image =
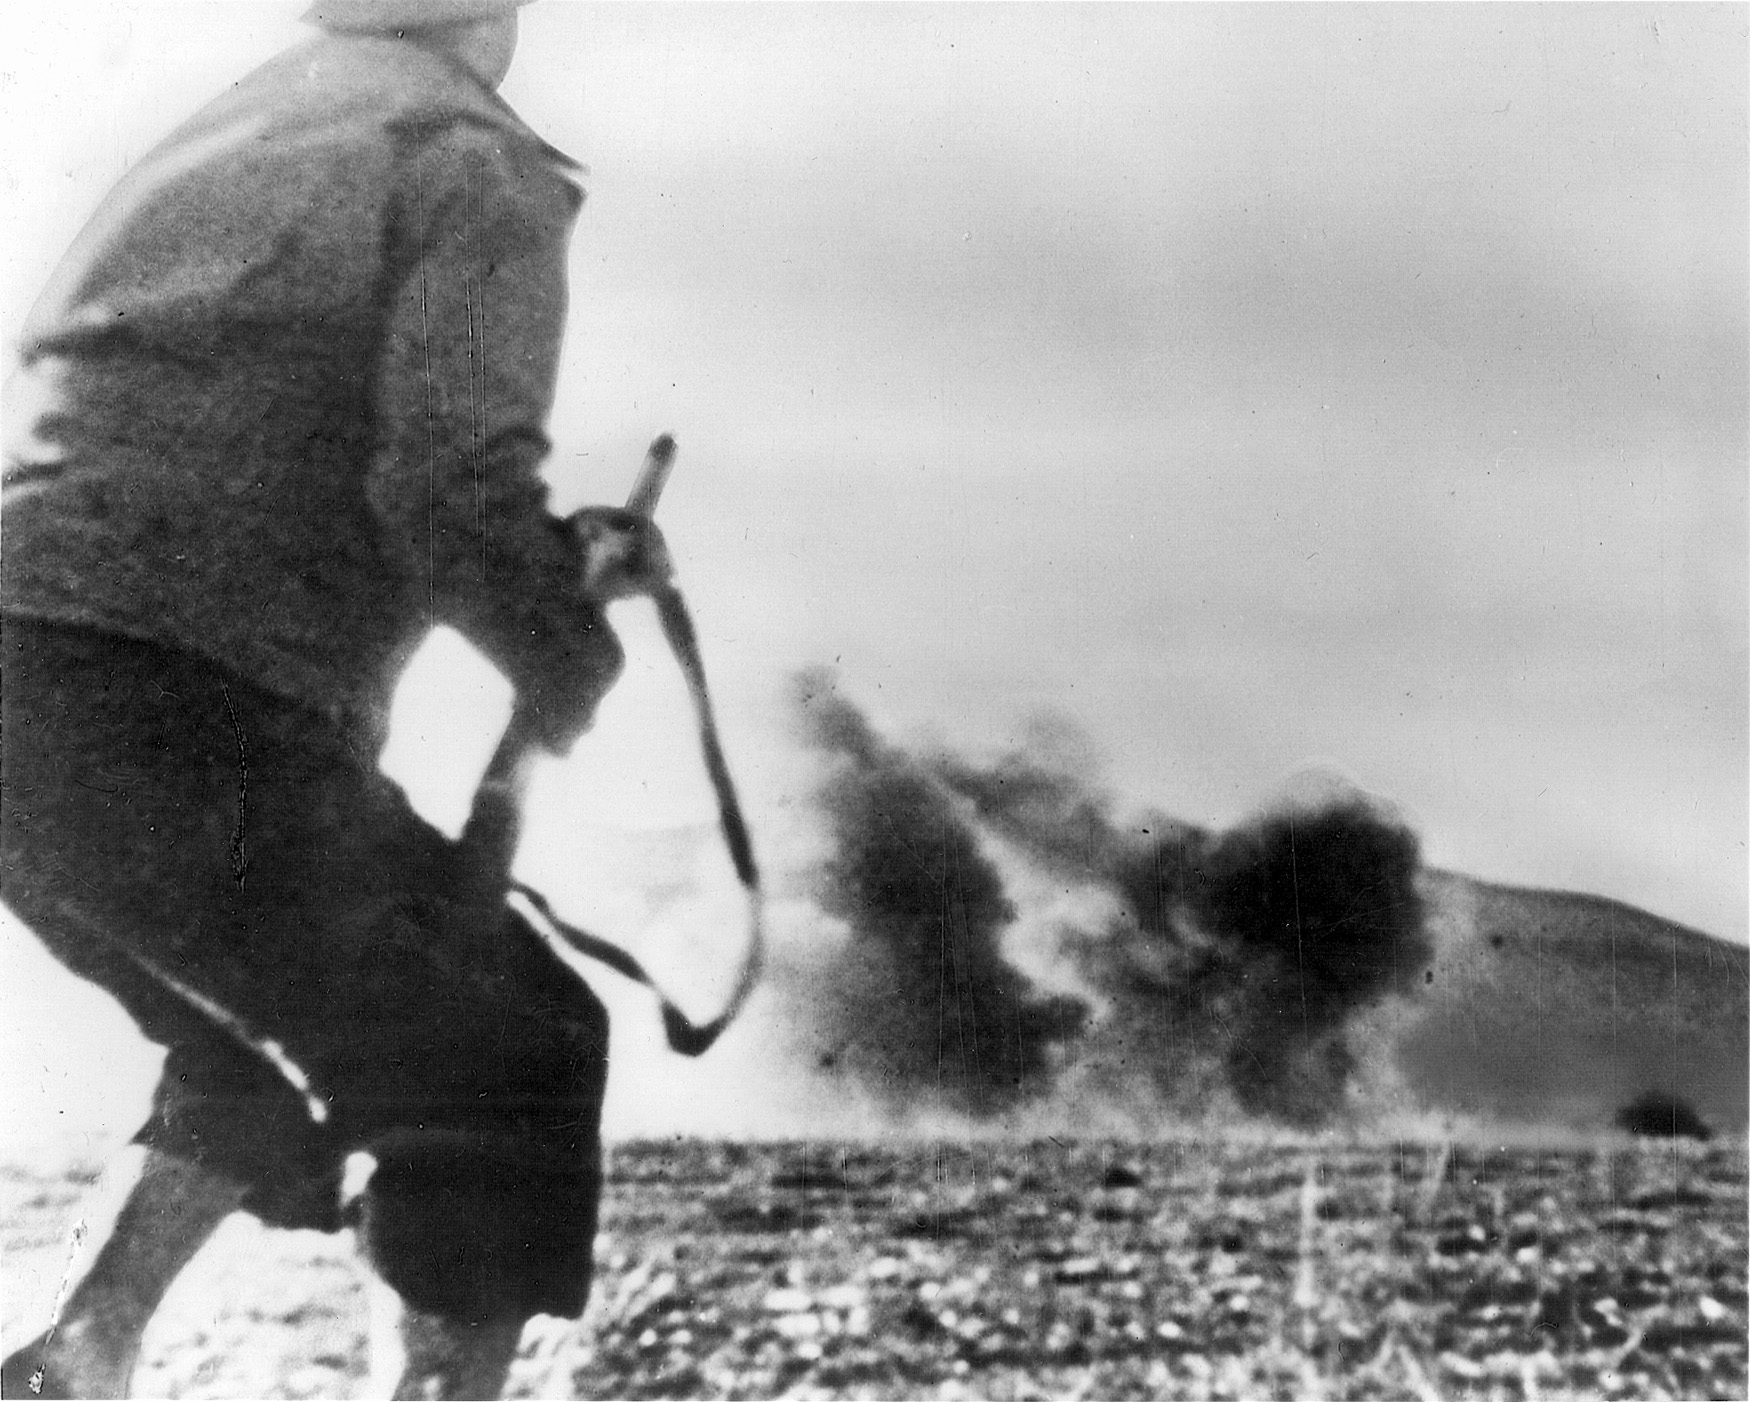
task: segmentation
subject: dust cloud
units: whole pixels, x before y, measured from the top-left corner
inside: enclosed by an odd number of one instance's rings
[[[1411,993],[1431,954],[1416,885],[1418,838],[1385,806],[1349,788],[1332,787],[1287,801],[1226,832],[1210,832],[1153,812],[1126,818],[1098,784],[1091,748],[1065,720],[1037,725],[1025,749],[980,762],[936,746],[908,747],[884,737],[823,669],[798,674],[791,689],[796,735],[821,763],[807,814],[821,840],[809,869],[791,873],[793,887],[838,934],[780,965],[778,991],[808,1078],[835,1080],[878,1113],[912,1118],[937,1112],[1007,1127],[1148,1128],[1215,1117],[1317,1127],[1344,1110],[1360,1067],[1346,1036],[1352,1016],[1394,993]]]
[[[895,1107],[913,1106],[922,1098],[980,1117],[1043,1094],[1055,1078],[1057,1053],[1083,1030],[1090,1008],[1078,998],[1040,991],[1003,953],[1003,936],[1019,915],[963,806],[919,760],[881,739],[863,716],[834,690],[827,674],[810,672],[795,679],[796,705],[804,739],[828,761],[816,800],[834,845],[813,879],[820,909],[846,922],[851,934],[835,967],[823,968],[806,1006],[815,1025],[820,1070],[845,1073],[878,1100]]]

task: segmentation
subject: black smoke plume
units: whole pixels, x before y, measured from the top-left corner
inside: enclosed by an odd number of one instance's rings
[[[1420,843],[1410,830],[1369,798],[1349,790],[1312,807],[1290,807],[1217,835],[1156,813],[1121,825],[1108,798],[1088,783],[1086,762],[1063,763],[1017,752],[981,768],[949,754],[936,757],[932,767],[943,781],[973,802],[982,820],[1044,862],[1117,890],[1130,912],[1132,928],[1069,940],[1085,978],[1111,1004],[1100,1033],[1084,1051],[1105,1090],[1141,1074],[1165,1106],[1192,1109],[1223,1084],[1244,1111],[1301,1125],[1321,1123],[1339,1109],[1357,1062],[1344,1034],[1349,1017],[1394,991],[1410,991],[1432,954],[1416,883]]]
[[[820,903],[853,927],[852,954],[820,989],[822,1028],[839,1029],[843,1040],[823,1053],[895,1104],[934,1090],[948,1104],[986,1114],[1043,1091],[1066,1068],[1079,1087],[1140,1112],[1205,1114],[1224,1101],[1249,1114],[1303,1126],[1323,1123],[1341,1110],[1358,1064],[1346,1034],[1352,1016],[1394,992],[1413,993],[1433,954],[1417,884],[1420,856],[1417,836],[1382,805],[1349,788],[1216,833],[1155,813],[1121,820],[1111,797],[1095,783],[1091,747],[1063,720],[1037,725],[1026,748],[983,764],[941,750],[920,758],[884,741],[819,671],[798,680],[808,739],[834,761],[820,801],[837,843],[820,876]],[[1000,939],[1016,912],[977,838],[983,828],[1044,868],[1117,895],[1125,913],[1116,923],[1060,931],[1062,950],[1101,1007],[1041,994],[1001,954]]]
[[[950,791],[907,753],[884,742],[855,708],[835,692],[830,674],[812,671],[798,678],[795,693],[805,736],[831,763],[817,800],[832,829],[835,848],[818,873],[817,898],[824,909],[849,924],[850,950],[812,992],[807,1012],[819,1033],[818,1064],[847,1075],[894,1109],[934,1102],[975,1115],[992,1115],[1049,1089],[1057,1066],[1056,1049],[1079,1034],[1089,1010],[1079,999],[1041,994],[1002,954],[1002,935],[1017,915],[999,877]]]
[[[1175,1019],[1205,1045],[1220,1047],[1230,1088],[1246,1111],[1294,1123],[1319,1124],[1339,1108],[1356,1062],[1343,1033],[1350,1016],[1395,991],[1409,992],[1432,955],[1416,884],[1420,844],[1412,832],[1364,798],[1350,794],[1316,809],[1277,812],[1216,836],[1182,828],[1118,862],[1111,873],[1145,936],[1175,947],[1180,982],[1163,994]]]
[[[1062,756],[1012,752],[983,767],[945,750],[928,757],[929,768],[945,785],[971,802],[980,820],[1054,868],[1079,877],[1103,878],[1119,855],[1123,840],[1113,822],[1111,798],[1088,783],[1087,777]]]

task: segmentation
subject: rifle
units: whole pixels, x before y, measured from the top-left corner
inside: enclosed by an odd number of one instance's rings
[[[718,802],[720,826],[739,881],[749,899],[749,938],[736,984],[722,1013],[707,1023],[695,1024],[671,1001],[633,956],[611,943],[560,919],[540,892],[508,876],[521,833],[522,803],[535,760],[542,752],[525,711],[515,711],[480,784],[460,841],[476,871],[501,875],[508,895],[518,896],[552,935],[654,992],[658,999],[670,1049],[690,1057],[704,1053],[738,1014],[758,981],[764,955],[763,894],[751,840],[722,748],[690,610],[679,588],[667,580],[649,591],[666,639],[686,681],[694,708],[703,759]],[[652,442],[625,509],[647,520],[652,517],[673,466],[677,445],[666,433]],[[588,509],[567,519],[581,536]]]

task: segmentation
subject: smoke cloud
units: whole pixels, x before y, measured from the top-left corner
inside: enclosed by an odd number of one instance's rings
[[[943,749],[912,750],[885,739],[822,670],[795,679],[794,697],[804,741],[826,761],[815,803],[830,846],[810,876],[812,900],[849,930],[837,956],[812,970],[803,1006],[819,1071],[846,1077],[888,1109],[938,1106],[984,1118],[1015,1109],[1098,1105],[1138,1124],[1236,1114],[1306,1126],[1341,1112],[1359,1065],[1346,1037],[1351,1017],[1394,992],[1411,992],[1431,953],[1417,887],[1419,840],[1384,805],[1344,787],[1286,803],[1228,831],[1213,833],[1155,812],[1125,819],[1099,783],[1091,745],[1064,719],[1036,723],[1023,748],[984,764]],[[1047,991],[1017,964],[1022,926],[1040,959],[1068,972],[1070,989]],[[1060,897],[1045,916],[1017,908],[1018,893],[1037,905],[1044,890]],[[1073,889],[1104,899],[1062,899]]]
[[[835,691],[830,674],[809,671],[796,680],[795,695],[804,739],[828,761],[817,802],[833,836],[833,849],[815,874],[815,897],[823,911],[845,922],[851,934],[840,958],[816,979],[806,1010],[815,1027],[819,1069],[851,1077],[863,1091],[892,1108],[916,1109],[925,1102],[983,1117],[1046,1093],[1059,1070],[1059,1049],[1082,1033],[1089,1005],[1071,996],[1042,992],[1004,955],[1003,937],[1018,915],[962,804],[920,761],[881,739],[863,716]]]
[[[1431,953],[1416,885],[1420,846],[1414,834],[1366,798],[1351,794],[1320,808],[1275,812],[1213,837],[1184,827],[1116,863],[1111,875],[1137,918],[1138,938],[1166,945],[1172,980],[1142,975],[1119,985],[1126,994],[1160,1002],[1178,1028],[1202,1047],[1218,1049],[1229,1089],[1245,1111],[1297,1124],[1318,1124],[1340,1109],[1357,1063],[1345,1035],[1349,1018],[1392,992],[1409,992]]]

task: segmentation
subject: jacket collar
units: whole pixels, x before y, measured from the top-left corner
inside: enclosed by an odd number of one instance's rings
[[[438,46],[421,43],[412,34],[405,38],[369,34],[323,33],[293,51],[309,69],[344,86],[358,86],[377,93],[391,87],[408,115],[462,115],[512,134],[522,143],[533,145],[561,169],[582,172],[585,167],[534,132],[497,91],[464,64]]]

